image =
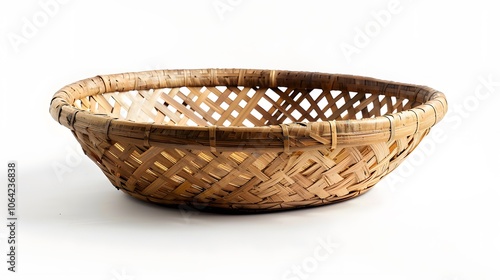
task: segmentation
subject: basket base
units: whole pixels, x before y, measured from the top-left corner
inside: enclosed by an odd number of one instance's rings
[[[297,203],[276,203],[248,204],[227,204],[205,203],[201,203],[171,200],[167,201],[144,196],[137,193],[127,191],[126,189],[119,189],[129,195],[142,201],[163,206],[170,208],[174,208],[184,212],[206,212],[222,214],[253,214],[289,211],[307,208],[311,208],[321,206],[343,202],[359,196],[365,193],[373,187],[372,186],[360,191],[355,191],[341,197],[336,197],[330,200],[324,200],[308,201]]]

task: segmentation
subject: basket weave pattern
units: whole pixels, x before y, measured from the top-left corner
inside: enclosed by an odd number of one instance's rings
[[[447,109],[446,99],[442,93],[427,87],[354,76],[304,72],[238,69],[203,69],[199,70],[170,70],[104,75],[80,81],[64,87],[54,95],[51,104],[51,113],[54,119],[71,130],[87,155],[99,166],[115,187],[135,197],[155,203],[234,210],[268,211],[320,205],[349,199],[367,191],[402,162],[405,157],[414,150],[433,125],[442,119]]]

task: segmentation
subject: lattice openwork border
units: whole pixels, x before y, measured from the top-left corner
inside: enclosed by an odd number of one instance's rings
[[[371,118],[403,111],[412,108],[409,99],[370,93],[363,93],[333,90],[311,89],[298,89],[282,87],[267,88],[261,87],[232,87],[222,86],[204,87],[186,87],[128,91],[124,93],[116,92],[93,96],[89,96],[75,101],[75,107],[95,113],[108,115],[113,117],[141,122],[148,122],[171,125],[206,126],[214,125],[221,126],[242,126],[249,127],[284,124],[299,122],[309,122]]]

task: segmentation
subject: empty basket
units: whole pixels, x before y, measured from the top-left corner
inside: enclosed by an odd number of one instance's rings
[[[442,119],[447,109],[446,97],[440,92],[428,87],[356,76],[320,73],[269,70],[231,69],[201,69],[197,70],[165,70],[97,76],[65,86],[55,94],[51,102],[50,113],[55,120],[72,131],[87,156],[97,164],[115,187],[139,199],[174,206],[233,211],[269,211],[322,205],[346,200],[364,193],[402,162],[416,147],[433,125]]]

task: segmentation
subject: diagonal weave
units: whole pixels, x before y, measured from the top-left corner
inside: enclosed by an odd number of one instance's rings
[[[428,87],[354,76],[321,73],[240,69],[201,69],[197,70],[165,70],[97,76],[68,85],[57,92],[52,99],[50,111],[54,119],[70,129],[86,153],[101,169],[115,187],[135,197],[156,203],[210,209],[249,211],[269,211],[321,205],[349,199],[365,192],[402,162],[416,147],[434,124],[442,119],[448,107],[443,94]]]

